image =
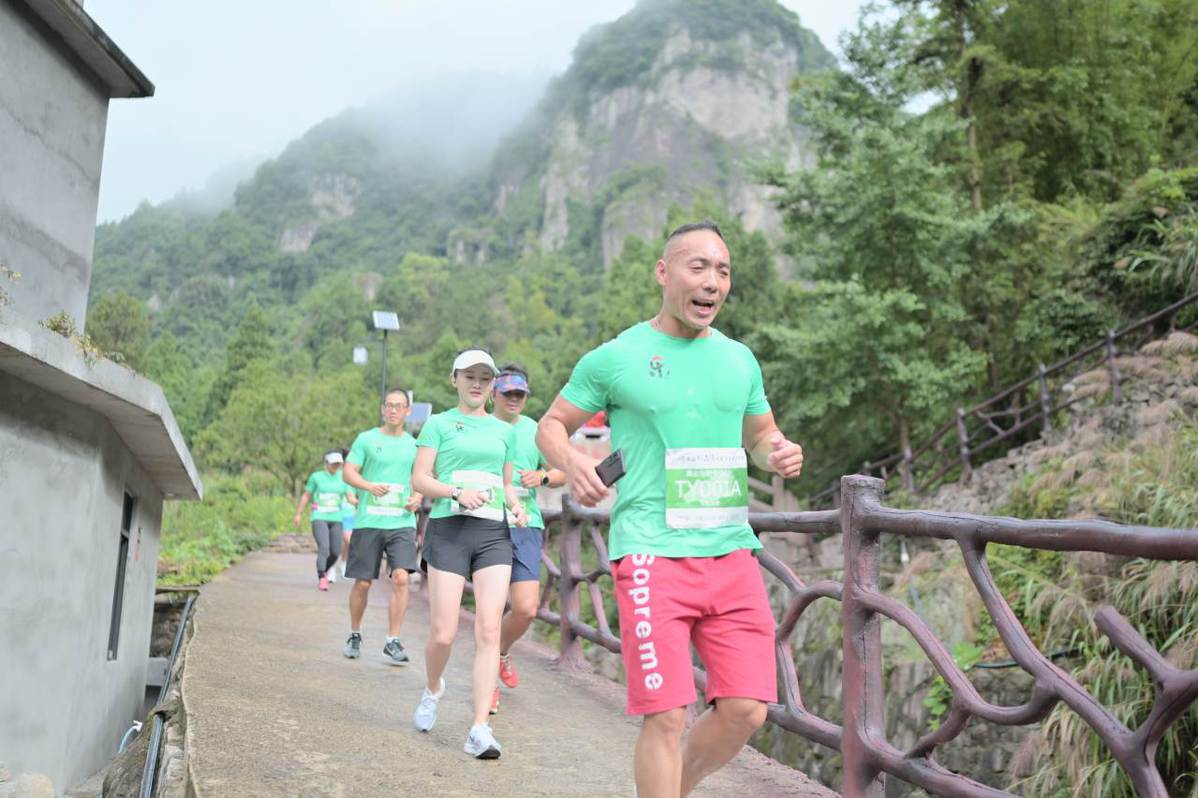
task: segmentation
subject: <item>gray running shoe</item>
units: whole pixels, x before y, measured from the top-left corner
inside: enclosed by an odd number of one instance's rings
[[[437,717],[437,706],[440,699],[445,694],[446,684],[443,676],[440,681],[440,690],[434,694],[425,687],[423,691],[421,699],[413,717],[413,723],[418,730],[428,732],[434,727]]]
[[[383,650],[383,654],[392,665],[404,665],[409,662],[409,658],[398,639],[392,639],[387,642]]]
[[[495,740],[491,728],[485,724],[478,724],[471,728],[464,746],[465,752],[479,759],[498,759],[501,752],[501,745]]]
[[[345,657],[352,659],[359,658],[362,639],[360,633],[352,632],[346,642],[343,652]]]

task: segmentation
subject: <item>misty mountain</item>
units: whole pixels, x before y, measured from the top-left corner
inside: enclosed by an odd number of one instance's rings
[[[797,17],[773,0],[643,0],[627,15],[591,30],[578,42],[570,69],[550,82],[536,76],[456,75],[418,84],[404,84],[368,106],[348,110],[308,130],[236,188],[232,205],[214,214],[179,200],[141,208],[122,221],[97,228],[93,298],[121,289],[146,302],[160,324],[186,342],[199,362],[215,355],[248,305],[293,306],[319,281],[340,273],[386,275],[411,252],[444,258],[452,265],[501,269],[539,253],[563,258],[581,274],[601,274],[630,236],[659,236],[670,206],[706,198],[729,210],[747,229],[776,232],[779,220],[767,190],[753,181],[753,166],[769,161],[796,166],[808,157],[801,123],[792,108],[789,87],[796,74],[834,67],[834,59]]]

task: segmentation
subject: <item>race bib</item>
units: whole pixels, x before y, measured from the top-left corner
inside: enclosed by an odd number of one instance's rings
[[[533,507],[536,503],[535,495],[533,491],[522,486],[515,486],[514,489],[516,495],[520,500],[526,512],[531,514]]]
[[[687,448],[667,450],[665,458],[666,492],[666,522],[668,527],[678,529],[707,528],[731,524],[748,523],[747,457],[743,448]]]
[[[456,502],[451,500],[453,513],[492,520],[504,521],[504,507],[503,482],[501,477],[487,472],[462,470],[452,472],[451,483],[456,487],[484,492],[488,498],[485,504],[474,510],[465,510]]]
[[[322,513],[336,513],[340,512],[341,498],[341,494],[333,492],[322,492],[317,494],[315,510]]]
[[[364,492],[368,502],[368,513],[377,516],[396,517],[404,515],[408,512],[405,506],[408,498],[407,485],[398,483],[381,483],[386,485],[389,489],[388,493],[380,497],[368,492]]]

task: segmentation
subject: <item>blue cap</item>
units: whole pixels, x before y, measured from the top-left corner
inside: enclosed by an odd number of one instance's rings
[[[514,391],[522,391],[526,393],[530,392],[526,378],[520,374],[512,372],[508,372],[501,375],[496,383],[495,390],[500,393],[506,393]]]

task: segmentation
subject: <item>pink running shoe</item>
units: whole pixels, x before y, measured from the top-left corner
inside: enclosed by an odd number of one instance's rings
[[[497,685],[494,692],[490,709],[488,714],[495,715],[499,712],[500,689]]]
[[[321,591],[328,591],[329,587],[329,579],[325,576],[323,576],[319,579],[318,588]]]
[[[510,657],[505,657],[501,656],[499,667],[499,677],[503,684],[509,688],[514,688],[518,687],[519,681],[518,673],[511,662]]]

